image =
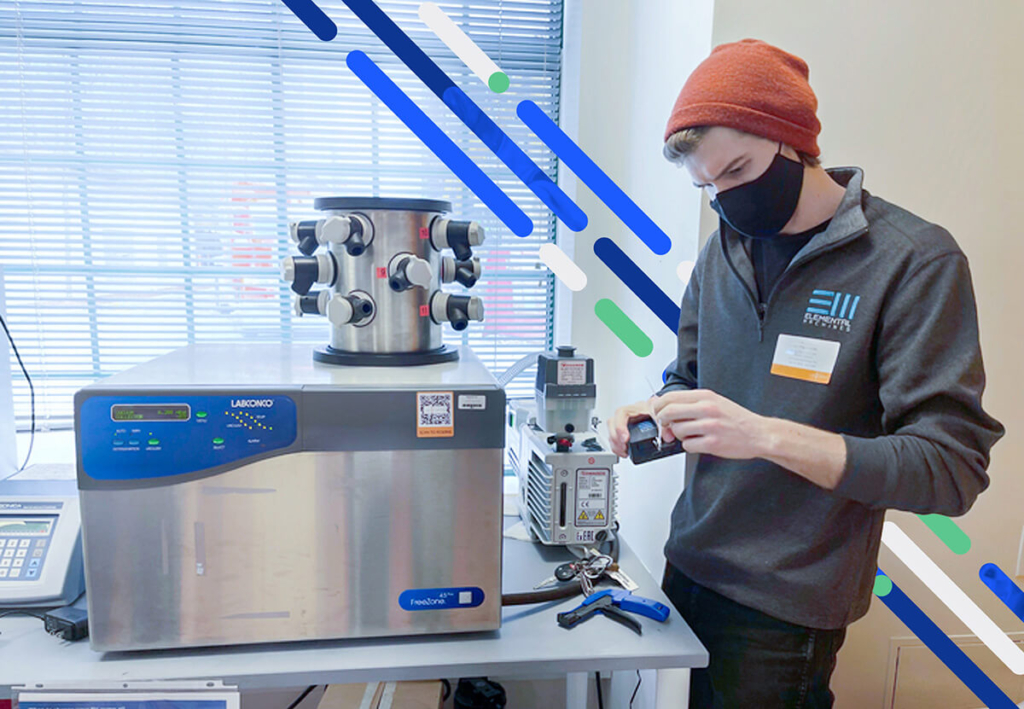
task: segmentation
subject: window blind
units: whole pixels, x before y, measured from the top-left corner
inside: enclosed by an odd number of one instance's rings
[[[293,318],[288,287],[279,280],[279,259],[295,252],[287,238],[288,219],[315,217],[313,197],[333,194],[450,199],[454,217],[479,220],[487,230],[483,280],[471,291],[485,299],[486,319],[460,334],[445,326],[447,342],[468,344],[496,373],[529,351],[552,346],[553,281],[535,257],[540,244],[554,240],[554,220],[543,205],[340,1],[319,2],[340,29],[333,42],[320,42],[279,0],[147,0],[143,2],[102,2],[98,0],[16,0],[0,4],[0,251],[10,327],[37,388],[37,419],[41,428],[69,425],[74,391],[91,382],[186,344],[207,341],[271,341],[327,343],[330,328],[324,318]],[[557,120],[562,20],[561,0],[471,0],[438,3],[512,79],[507,93],[494,95],[417,18],[418,1],[382,1],[378,4],[554,179],[557,162],[515,117],[515,103],[529,97]],[[524,239],[510,233],[345,66],[345,54],[356,47],[366,52],[532,217],[535,232]],[[28,426],[28,388],[14,369],[17,420]],[[526,379],[511,394],[526,394]]]

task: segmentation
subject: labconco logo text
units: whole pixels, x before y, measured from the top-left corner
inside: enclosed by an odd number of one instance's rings
[[[273,405],[273,399],[233,399],[230,405],[234,408],[271,408]]]

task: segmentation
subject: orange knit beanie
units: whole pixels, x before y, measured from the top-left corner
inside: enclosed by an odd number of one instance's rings
[[[809,71],[806,63],[798,57],[759,40],[745,39],[738,42],[720,45],[689,76],[676,101],[664,135],[665,141],[672,134],[685,128],[700,126],[724,126],[787,144],[800,151],[816,156],[820,153],[816,140],[821,126],[816,116],[817,100],[808,82]]]

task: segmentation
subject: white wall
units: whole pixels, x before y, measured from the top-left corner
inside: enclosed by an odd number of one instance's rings
[[[592,245],[599,237],[610,237],[678,303],[684,287],[675,272],[679,262],[696,257],[700,203],[698,191],[693,189],[685,172],[668,163],[661,155],[662,136],[672,105],[686,77],[710,50],[712,0],[622,2],[618,0],[569,0],[569,13],[578,13],[579,28],[578,103],[563,115],[563,126],[573,135],[573,112],[578,117],[577,142],[674,241],[668,255],[658,258],[584,185],[577,182],[577,202],[589,216],[589,227],[575,236],[575,261],[588,274],[588,286],[571,298],[571,341],[584,353],[596,358],[599,416],[606,421],[618,406],[650,396],[651,388],[646,379],[660,387],[662,370],[675,356],[676,338],[595,256]],[[662,548],[667,537],[669,513],[682,488],[682,457],[676,457],[635,468],[627,461],[620,462],[620,520],[630,544],[659,580],[664,564]],[[600,298],[611,298],[654,340],[654,353],[639,359],[606,328],[594,314],[594,305]],[[566,99],[571,102],[573,93],[572,66],[566,79]],[[567,54],[571,53],[572,30],[567,37]]]
[[[1005,424],[1008,436],[995,447],[990,470],[993,485],[959,523],[972,539],[972,550],[961,558],[953,555],[913,515],[889,513],[1004,630],[1019,631],[1023,625],[978,579],[980,565],[991,561],[1013,575],[1024,518],[1024,440],[1024,408],[1021,401],[1021,356],[1024,334],[1018,309],[1024,303],[1019,286],[1024,262],[1024,180],[1024,46],[1019,39],[1024,23],[1024,2],[969,3],[958,0],[863,0],[856,2],[716,0],[714,14],[714,45],[750,36],[765,39],[802,57],[809,63],[811,84],[818,96],[823,127],[821,143],[825,165],[855,164],[864,167],[866,189],[949,229],[969,257],[977,297],[988,382],[985,407]],[[877,600],[866,619],[852,626],[836,673],[837,707],[882,707],[890,637],[912,634]],[[948,634],[969,632],[885,549],[879,564]],[[954,700],[952,692],[959,684],[945,668],[938,668],[929,682],[951,686],[947,707],[978,707],[977,699]],[[896,707],[918,706],[907,695]]]

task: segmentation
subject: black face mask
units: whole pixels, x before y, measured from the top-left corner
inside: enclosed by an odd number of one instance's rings
[[[803,164],[789,159],[782,155],[781,148],[765,172],[752,181],[721,192],[711,202],[711,207],[737,232],[751,238],[766,238],[776,235],[794,215],[801,192],[804,169]]]

